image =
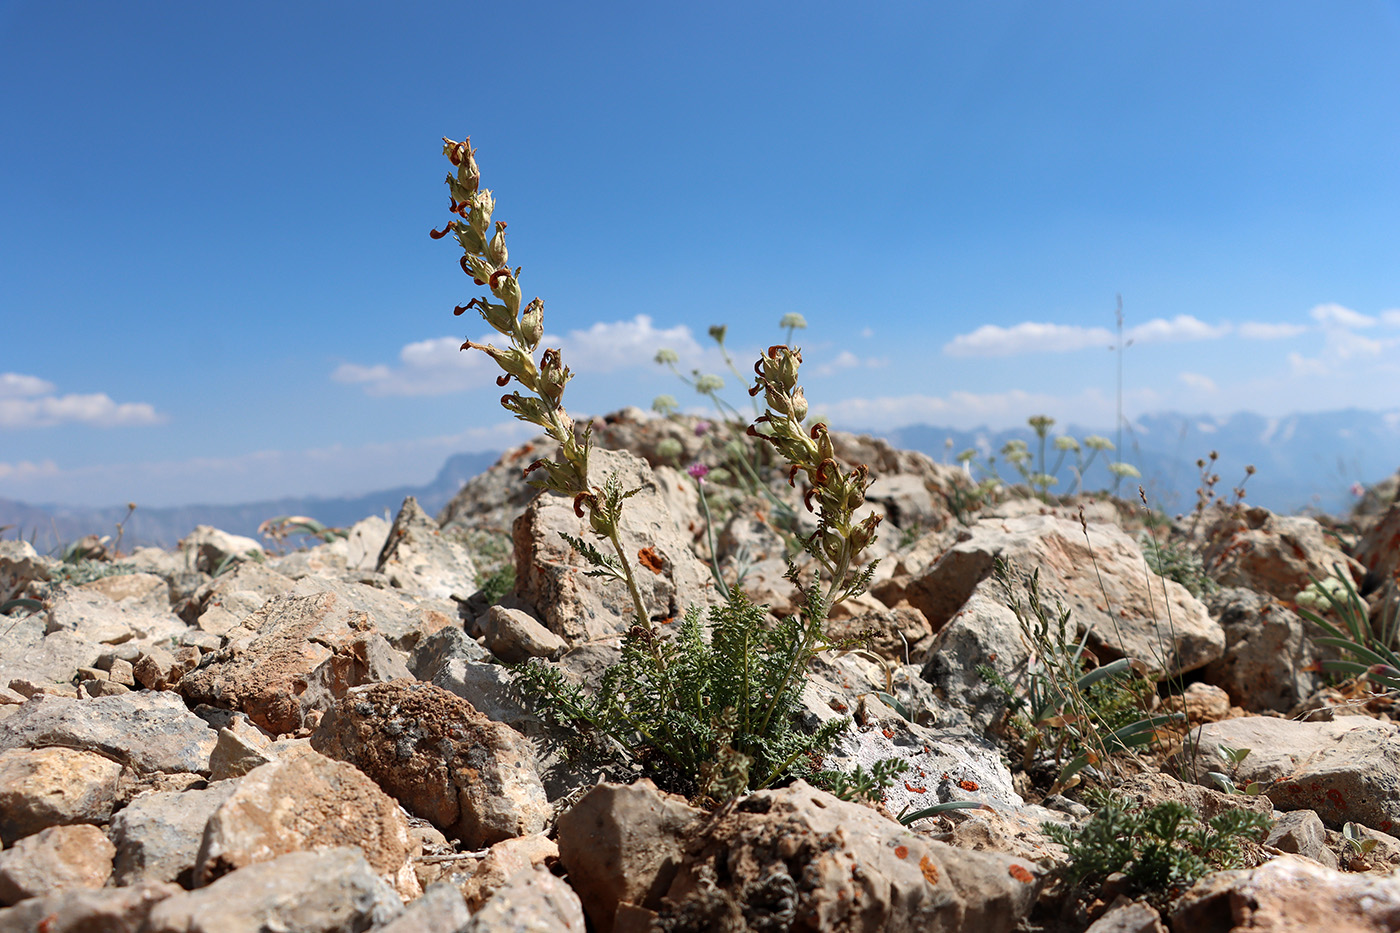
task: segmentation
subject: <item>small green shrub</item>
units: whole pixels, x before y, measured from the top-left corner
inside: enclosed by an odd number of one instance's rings
[[[108,577],[133,574],[137,572],[134,566],[124,563],[79,558],[61,563],[51,571],[50,580],[54,583],[68,583],[76,586]]]
[[[709,609],[707,640],[698,608],[688,611],[675,639],[664,640],[635,625],[624,638],[621,661],[608,669],[595,691],[571,683],[559,668],[536,660],[517,669],[516,684],[547,718],[578,731],[605,754],[638,762],[661,786],[697,798],[726,799],[747,790],[765,788],[782,777],[812,774],[811,756],[825,752],[849,723],[844,719],[832,720],[813,733],[802,731],[795,718],[811,653],[826,646],[823,638],[808,631],[810,624],[795,615],[769,628],[766,611],[736,591],[727,603]],[[814,642],[805,654],[802,646]]]
[[[477,583],[480,592],[489,605],[496,605],[509,593],[513,590],[515,584],[516,572],[513,564],[504,564],[493,572],[478,574]]]
[[[1145,666],[1133,659],[1124,658],[1090,670],[1085,670],[1083,638],[1076,642],[1068,608],[1058,604],[1051,606],[1041,594],[1038,571],[1015,577],[1005,563],[998,560],[994,572],[1005,602],[1016,616],[1025,642],[1033,651],[1029,662],[1015,682],[984,665],[977,668],[981,675],[1008,695],[1011,725],[1025,743],[1021,767],[1029,772],[1041,751],[1048,751],[1058,772],[1054,782],[1057,789],[1088,765],[1108,766],[1110,755],[1152,742],[1158,727],[1179,718],[1179,714],[1147,716],[1145,706],[1155,691],[1153,683],[1142,675]]]
[[[1046,833],[1053,840],[1065,846],[1070,859],[1062,874],[1072,886],[1095,889],[1111,874],[1123,872],[1130,892],[1161,901],[1212,871],[1242,867],[1244,840],[1260,842],[1272,826],[1272,821],[1261,813],[1232,809],[1202,822],[1188,806],[1174,801],[1160,803],[1146,810],[1107,794],[1091,819],[1079,829],[1047,824]]]
[[[1314,643],[1342,651],[1347,657],[1321,662],[1324,669],[1371,682],[1385,691],[1400,691],[1400,655],[1397,651],[1397,638],[1400,634],[1400,598],[1388,598],[1373,627],[1368,607],[1355,588],[1348,573],[1340,566],[1334,566],[1334,575],[1324,580],[1315,580],[1296,597],[1298,614],[1324,631],[1326,635],[1313,638]],[[1337,624],[1327,620],[1322,613],[1330,614],[1337,620]]]
[[[1207,575],[1203,561],[1198,552],[1187,543],[1169,540],[1159,543],[1154,535],[1145,530],[1139,535],[1139,542],[1149,568],[1163,578],[1175,581],[1183,586],[1194,596],[1199,597],[1218,591],[1218,585]]]

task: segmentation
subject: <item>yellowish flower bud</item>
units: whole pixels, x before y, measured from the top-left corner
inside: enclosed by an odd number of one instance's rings
[[[495,233],[485,251],[486,257],[495,267],[499,268],[507,265],[508,251],[505,242],[505,231],[507,224],[503,221],[495,221]]]
[[[543,334],[543,301],[536,296],[526,307],[520,318],[520,326],[519,330],[521,342],[532,352],[538,346]]]

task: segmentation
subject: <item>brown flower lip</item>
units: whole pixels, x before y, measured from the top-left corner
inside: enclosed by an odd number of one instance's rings
[[[435,240],[441,239],[447,235],[452,229],[452,222],[449,222],[442,230],[432,229],[429,236]]]

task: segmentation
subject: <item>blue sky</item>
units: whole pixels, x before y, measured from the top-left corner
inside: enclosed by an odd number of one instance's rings
[[[527,295],[545,299],[545,327],[577,375],[565,399],[574,413],[601,413],[668,393],[700,403],[651,359],[661,345],[677,349],[684,367],[724,373],[705,331],[722,322],[741,362],[778,338],[782,314],[803,313],[804,380],[813,408],[845,426],[1007,426],[1037,412],[1106,429],[1114,422],[1114,296],[1121,293],[1128,332],[1124,411],[1256,412],[1399,407],[1400,285],[1394,256],[1400,227],[1400,16],[1396,3],[753,3],[663,4],[53,3],[0,2],[0,81],[6,89],[0,163],[0,496],[36,502],[178,504],[309,493],[334,495],[429,479],[450,452],[502,448],[529,435],[503,412],[485,359],[455,349],[488,329],[451,311],[479,292],[457,268],[455,247],[426,235],[448,218],[440,137],[471,135]]]

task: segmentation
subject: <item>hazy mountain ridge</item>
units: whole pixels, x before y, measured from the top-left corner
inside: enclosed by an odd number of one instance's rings
[[[1173,514],[1192,508],[1200,475],[1194,461],[1217,450],[1218,493],[1228,496],[1250,463],[1258,470],[1247,482],[1247,501],[1283,513],[1312,509],[1334,513],[1346,511],[1353,502],[1352,483],[1374,484],[1400,468],[1400,411],[1380,412],[1349,409],[1271,418],[1250,413],[1216,416],[1164,412],[1139,417],[1122,434],[1123,449],[1098,458],[1085,476],[1086,490],[1111,488],[1113,481],[1106,464],[1118,458],[1137,466],[1143,478],[1123,481],[1119,494],[1132,497],[1141,482],[1152,504]],[[172,545],[199,524],[209,524],[235,534],[254,536],[259,523],[282,514],[308,515],[330,526],[345,526],[370,515],[396,512],[405,495],[415,495],[430,515],[438,512],[465,482],[497,461],[499,453],[470,453],[451,456],[430,484],[403,486],[348,497],[290,497],[242,504],[139,508],[126,525],[123,547],[142,544]],[[126,507],[86,508],[28,504],[0,498],[0,526],[13,526],[3,535],[34,534],[36,547],[45,552],[90,533],[111,534],[126,513]],[[923,424],[876,433],[900,448],[922,451],[940,462],[954,463],[958,452],[973,446],[984,456],[997,453],[1012,438],[1024,439],[1037,454],[1037,442],[1030,428],[955,430]],[[1068,433],[1080,440],[1094,432],[1116,440],[1115,431],[1056,423],[1050,434]],[[1064,493],[1074,490],[1069,456],[1052,491]],[[998,457],[998,467],[1008,480],[1017,474]],[[1059,453],[1047,442],[1047,466],[1053,466]]]
[[[281,515],[309,515],[327,526],[347,526],[371,515],[389,513],[392,519],[406,496],[415,495],[428,514],[434,514],[452,498],[464,482],[491,466],[500,456],[499,452],[460,453],[449,457],[433,480],[425,485],[395,487],[355,496],[333,497],[290,497],[239,504],[138,508],[124,527],[123,550],[135,545],[172,546],[199,524],[212,525],[228,532],[256,538],[259,523]],[[3,533],[6,538],[21,532],[27,541],[33,532],[35,547],[43,553],[88,534],[115,535],[117,523],[128,513],[125,506],[97,508],[33,505],[0,498],[0,526],[14,526]]]
[[[1249,413],[1215,416],[1162,412],[1140,417],[1122,432],[1122,448],[1096,460],[1086,476],[1086,489],[1111,488],[1107,462],[1120,459],[1139,468],[1141,480],[1124,480],[1119,493],[1132,496],[1140,482],[1154,505],[1172,513],[1191,509],[1201,474],[1195,463],[1215,449],[1220,455],[1214,468],[1221,478],[1215,491],[1226,495],[1244,478],[1246,465],[1255,465],[1256,473],[1246,482],[1247,501],[1284,514],[1310,508],[1326,512],[1344,512],[1354,500],[1351,484],[1372,485],[1400,468],[1400,413],[1347,410],[1296,414],[1275,418]],[[1036,439],[1029,428],[959,431],[918,424],[884,433],[894,445],[923,452],[938,460],[953,463],[958,452],[973,446],[984,455],[998,452],[1008,439],[1021,438],[1037,453]],[[1050,434],[1068,433],[1080,440],[1095,433],[1117,440],[1115,431],[1056,424]],[[1074,481],[1067,466],[1062,468],[1056,492],[1070,492]],[[998,457],[998,468],[1008,480],[1017,474]],[[1046,459],[1052,467],[1059,454],[1047,443]]]

